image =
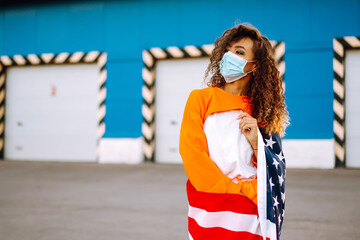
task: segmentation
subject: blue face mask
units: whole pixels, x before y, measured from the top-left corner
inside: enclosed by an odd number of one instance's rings
[[[220,62],[220,71],[224,78],[227,83],[233,82],[240,79],[253,71],[250,71],[245,73],[244,70],[245,65],[249,62],[256,62],[257,60],[252,61],[248,61],[245,59],[235,54],[230,51],[229,51],[224,54],[224,55],[221,61]]]

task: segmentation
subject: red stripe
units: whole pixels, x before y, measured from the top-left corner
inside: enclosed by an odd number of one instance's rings
[[[237,213],[258,215],[257,205],[256,205],[247,197],[239,194],[221,193],[213,193],[197,191],[188,179],[186,187],[187,191],[188,201],[190,206],[198,208],[203,209],[209,212],[225,211],[229,211]]]
[[[232,240],[263,240],[262,236],[261,236],[244,231],[242,232],[231,231],[220,227],[206,228],[204,228],[198,225],[196,221],[192,218],[188,217],[188,228],[189,232],[194,240],[217,240],[221,239]],[[270,240],[270,238],[266,238],[266,240]]]

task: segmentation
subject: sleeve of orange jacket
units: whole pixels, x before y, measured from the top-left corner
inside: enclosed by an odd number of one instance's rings
[[[192,184],[198,191],[222,193],[242,193],[251,199],[256,205],[257,197],[256,179],[252,181],[246,181],[237,183],[233,182],[230,178],[223,174],[214,162],[210,159],[206,137],[206,136],[203,130],[203,116],[205,116],[205,106],[198,90],[193,90],[188,97],[185,107],[180,131],[179,152],[181,156],[186,174]]]

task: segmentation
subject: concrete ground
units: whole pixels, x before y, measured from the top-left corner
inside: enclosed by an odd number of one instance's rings
[[[120,165],[112,164],[0,161],[0,240],[17,240],[21,239],[32,240],[91,240],[134,239],[158,240],[162,239],[183,240],[187,239],[187,202],[185,188],[186,178],[182,165],[173,165],[145,163],[138,165]],[[360,169],[336,169],[332,170],[296,169],[288,169],[286,181],[286,211],[282,234],[282,240],[318,239],[337,240],[360,239]]]

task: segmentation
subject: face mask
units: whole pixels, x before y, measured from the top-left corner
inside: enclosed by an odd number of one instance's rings
[[[236,81],[253,71],[251,71],[244,73],[244,68],[247,62],[256,62],[257,60],[252,61],[248,61],[245,59],[235,54],[230,51],[229,51],[224,54],[224,55],[221,61],[220,62],[220,71],[223,76],[228,83]]]

